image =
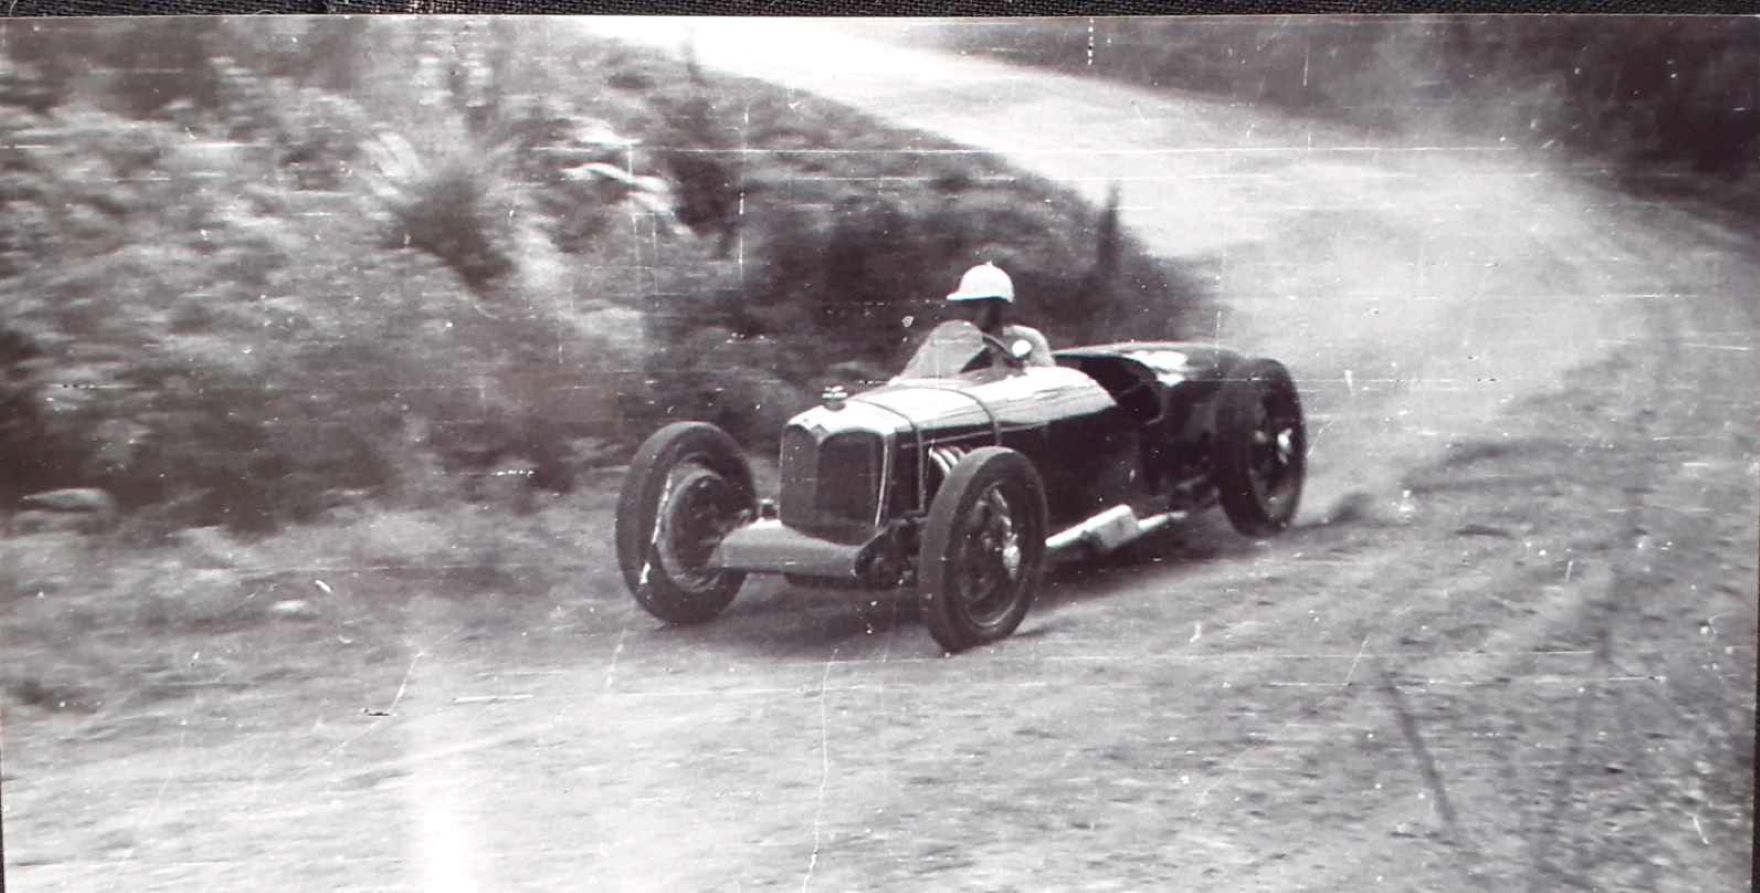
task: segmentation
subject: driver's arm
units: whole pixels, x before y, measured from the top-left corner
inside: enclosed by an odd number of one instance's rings
[[[1038,330],[1025,326],[1013,326],[1010,334],[1010,338],[1019,338],[1027,340],[1033,347],[1025,360],[1027,366],[1056,366],[1055,360],[1047,340]]]

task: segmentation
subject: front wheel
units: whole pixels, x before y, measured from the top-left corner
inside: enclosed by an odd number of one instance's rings
[[[1233,372],[1218,399],[1213,468],[1218,497],[1233,527],[1246,536],[1265,536],[1284,531],[1296,513],[1305,480],[1306,437],[1302,411],[1296,387],[1285,367],[1274,361],[1263,359],[1244,362]]]
[[[750,467],[730,437],[713,425],[685,422],[669,425],[652,436],[639,450],[625,478],[615,517],[615,537],[620,568],[627,585],[641,607],[658,619],[677,625],[707,622],[727,607],[744,581],[744,573],[715,569],[708,562],[715,548],[728,532],[751,518],[756,508]]]
[[[1004,448],[993,447],[976,450],[959,461],[935,495],[923,528],[919,562],[919,586],[924,619],[934,639],[951,653],[1008,637],[1021,624],[1036,593],[1045,556],[1046,508],[1041,478],[1023,454]]]

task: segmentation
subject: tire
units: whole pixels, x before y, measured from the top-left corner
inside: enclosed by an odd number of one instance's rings
[[[713,424],[682,422],[665,426],[645,442],[632,461],[620,492],[615,521],[616,552],[624,581],[641,607],[658,619],[676,625],[702,623],[718,615],[731,602],[746,577],[743,572],[709,570],[700,566],[716,536],[750,519],[756,507],[750,467],[732,439]]]
[[[1218,398],[1212,462],[1218,498],[1232,526],[1243,535],[1258,537],[1274,535],[1286,529],[1296,514],[1305,480],[1306,438],[1299,394],[1285,366],[1266,358],[1245,361],[1233,371]]]
[[[1037,471],[1022,454],[1005,448],[989,447],[974,451],[957,463],[934,497],[923,529],[919,558],[919,592],[924,620],[935,640],[950,653],[1009,637],[1024,618],[1036,594],[1044,564],[1047,519],[1043,485]]]

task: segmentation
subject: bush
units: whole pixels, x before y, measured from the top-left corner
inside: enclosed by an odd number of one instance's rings
[[[991,258],[1011,268],[1029,314],[1061,341],[1119,332],[1146,295],[1164,307],[1170,333],[1193,296],[1106,217],[1046,183],[1012,176],[994,158],[897,150],[943,145],[823,104],[794,102],[763,84],[705,79],[682,65],[592,43],[567,56],[531,51],[532,30],[449,21],[394,28],[373,21],[304,21],[199,29],[170,46],[195,85],[151,102],[113,72],[81,76],[35,45],[23,51],[46,73],[0,82],[0,130],[16,148],[0,160],[0,398],[1,487],[103,486],[136,513],[141,537],[189,523],[256,530],[329,516],[341,504],[440,507],[471,499],[508,504],[497,485],[509,478],[564,491],[581,471],[618,461],[663,420],[710,419],[767,453],[780,426],[828,380],[869,380],[895,368],[964,266]],[[134,60],[124,45],[153,39],[100,23],[66,38],[92,59]],[[349,60],[335,80],[298,71],[301,45]]]
[[[438,161],[424,161],[404,139],[391,134],[376,145],[381,166],[389,169],[378,192],[396,224],[388,234],[391,246],[409,248],[431,254],[452,269],[474,290],[484,291],[514,269],[515,221],[522,209],[518,194],[501,174],[506,162],[495,151],[483,155],[483,147],[469,144],[440,149]]]

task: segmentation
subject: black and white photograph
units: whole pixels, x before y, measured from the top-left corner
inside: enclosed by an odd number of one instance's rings
[[[1760,467],[1760,18],[1711,16],[1287,16],[914,19],[243,15],[0,20],[0,890],[456,891],[1727,891],[1752,889]]]

